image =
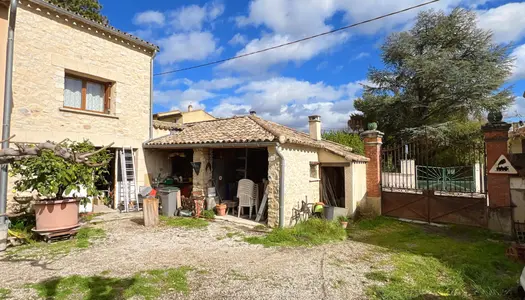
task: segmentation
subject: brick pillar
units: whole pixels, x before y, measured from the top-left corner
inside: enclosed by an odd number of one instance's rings
[[[484,134],[486,149],[486,165],[488,206],[488,227],[493,230],[504,233],[511,234],[513,226],[512,221],[512,205],[510,193],[510,179],[508,174],[493,174],[489,173],[490,170],[497,161],[501,155],[505,155],[508,160],[508,132],[511,124],[506,123],[499,120],[482,126],[482,130]]]
[[[381,181],[381,168],[380,164],[381,154],[381,149],[383,133],[379,131],[375,130],[369,130],[362,133],[361,136],[364,140],[365,156],[370,159],[367,166],[366,178],[367,186],[367,197],[380,198],[381,196],[380,179]]]

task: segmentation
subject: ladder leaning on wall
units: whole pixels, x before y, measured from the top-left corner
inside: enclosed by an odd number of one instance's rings
[[[138,192],[136,186],[135,161],[135,151],[130,147],[124,147],[119,150],[120,174],[119,187],[118,189],[119,193],[118,197],[121,211],[127,212],[132,211],[139,211]]]

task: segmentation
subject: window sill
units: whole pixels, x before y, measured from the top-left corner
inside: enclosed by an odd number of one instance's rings
[[[107,118],[115,119],[119,119],[119,117],[113,115],[102,113],[93,112],[82,110],[73,109],[61,107],[62,108],[59,108],[60,111],[65,112],[75,113],[89,115]]]
[[[309,181],[312,182],[319,182],[322,181],[318,178],[310,178]]]

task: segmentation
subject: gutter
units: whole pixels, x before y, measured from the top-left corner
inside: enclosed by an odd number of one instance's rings
[[[9,16],[8,35],[6,54],[5,86],[4,95],[3,117],[2,132],[2,149],[9,148],[10,127],[12,107],[13,102],[12,95],[12,82],[13,68],[14,46],[14,39],[16,20],[16,15],[18,3],[18,0],[10,0]],[[5,217],[7,205],[8,168],[10,164],[1,164],[0,179],[0,236],[4,237],[4,226],[5,228],[5,236],[7,239],[7,234],[6,217]],[[5,251],[7,240],[0,239],[0,251]]]
[[[281,151],[280,150],[280,145],[281,144],[277,143],[276,148],[276,152],[279,157],[280,157],[281,163],[280,169],[279,188],[279,226],[280,228],[284,228],[284,191],[285,187],[284,183],[285,173],[285,160],[283,155]]]
[[[147,141],[143,144],[143,148],[148,149],[182,149],[205,148],[253,148],[273,146],[279,144],[275,142],[256,142],[234,143],[219,143],[189,144],[185,144],[149,145],[145,144],[149,141]]]
[[[151,58],[150,65],[150,103],[149,124],[149,140],[153,139],[153,76],[154,64],[154,60],[157,54],[157,51],[153,51],[153,54]]]

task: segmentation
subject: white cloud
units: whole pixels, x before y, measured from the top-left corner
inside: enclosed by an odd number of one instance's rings
[[[326,69],[328,67],[328,63],[327,61],[323,61],[317,65],[316,70],[320,71],[321,70]]]
[[[211,1],[213,2],[207,4],[206,6],[209,20],[214,20],[218,17],[224,13],[225,7],[223,3],[218,1]]]
[[[524,44],[520,46],[516,48],[515,48],[511,54],[511,56],[513,56],[516,58],[515,65],[513,69],[513,73],[510,79],[511,80],[516,80],[525,79],[525,44]]]
[[[346,40],[348,36],[345,32],[324,37],[317,41],[312,40],[287,46],[260,54],[249,56],[226,62],[218,66],[219,69],[226,70],[230,70],[255,74],[263,73],[273,65],[285,63],[291,61],[296,63],[300,63],[308,60],[323,52],[327,52],[337,45]],[[235,55],[241,55],[295,40],[291,35],[272,34],[263,36],[259,39],[254,39],[247,44],[244,48]]]
[[[256,80],[248,81],[237,78],[228,77],[209,80],[202,80],[198,82],[193,82],[187,79],[178,79],[178,83],[184,84],[189,87],[185,90],[178,89],[163,91],[155,91],[155,104],[168,108],[185,110],[188,104],[192,104],[194,108],[205,108],[208,99],[218,99],[221,95],[209,91],[232,88],[241,85],[235,90],[234,94],[221,99],[220,103],[214,106],[209,112],[216,117],[228,117],[247,114],[250,110],[254,110],[263,118],[296,128],[305,129],[307,125],[308,116],[314,114],[322,115],[324,128],[341,128],[345,126],[350,114],[355,111],[353,102],[357,95],[362,89],[362,84],[366,81],[358,81],[336,86],[332,86],[322,82],[315,82],[303,81],[287,77],[279,77],[266,80]]]
[[[188,33],[182,33],[174,34],[166,38],[159,40],[158,43],[162,50],[157,57],[158,62],[161,64],[170,64],[186,60],[202,60],[215,53],[218,51],[215,39],[211,33],[207,32],[192,32]]]
[[[204,109],[205,105],[200,102],[217,96],[210,92],[204,90],[194,89],[191,88],[183,91],[181,90],[163,90],[165,91],[155,90],[154,93],[154,103],[161,106],[165,108],[169,108],[172,110],[178,109],[181,110],[185,110],[190,103],[196,109]]]
[[[510,3],[497,7],[488,10],[478,11],[478,23],[480,27],[492,31],[494,35],[494,41],[498,43],[518,41],[525,36],[525,2],[520,3]]]
[[[208,90],[219,90],[228,89],[239,85],[243,83],[244,79],[240,78],[230,77],[226,77],[224,78],[215,79],[209,80],[202,80],[194,83],[190,86],[193,88]]]
[[[247,37],[239,33],[236,33],[228,43],[231,45],[244,45],[248,42]]]
[[[520,96],[516,97],[515,101],[504,113],[504,117],[507,118],[521,117],[525,117],[525,98]]]
[[[262,35],[248,43],[245,48],[236,54],[240,55],[299,39],[306,36],[327,31],[334,28],[328,24],[337,13],[342,13],[347,24],[363,21],[416,5],[421,4],[421,0],[406,0],[388,1],[372,0],[368,1],[354,0],[252,0],[249,5],[249,10],[247,15],[234,18],[238,27],[254,26],[261,29]],[[327,36],[266,52],[262,54],[227,62],[217,68],[224,70],[231,70],[239,72],[250,72],[255,74],[267,71],[271,66],[291,62],[299,63],[308,60],[345,42],[350,35],[361,34],[371,35],[380,32],[388,32],[401,29],[413,21],[418,12],[431,8],[449,11],[459,5],[475,8],[494,0],[443,0],[436,3],[356,27],[344,32]]]
[[[156,11],[149,10],[137,14],[134,16],[133,23],[136,25],[157,25],[161,26],[164,25],[165,21],[165,17],[163,13],[158,11]]]
[[[370,56],[370,53],[366,52],[361,52],[354,57],[353,58],[352,60],[359,60]]]
[[[194,5],[184,6],[174,11],[169,14],[170,18],[170,23],[178,30],[188,31],[195,30],[201,30],[203,25],[204,21],[210,22],[214,20],[221,15],[224,11],[224,5],[220,2],[215,1],[202,6]]]

